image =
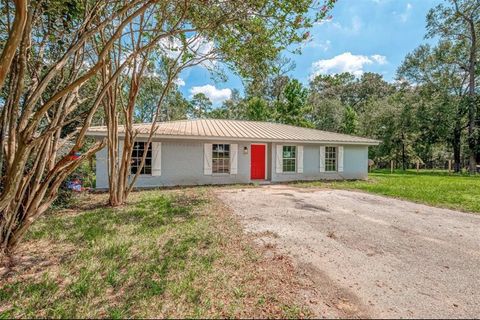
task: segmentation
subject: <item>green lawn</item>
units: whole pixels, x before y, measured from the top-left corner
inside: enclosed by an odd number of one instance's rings
[[[346,189],[356,189],[378,194],[400,198],[430,205],[471,212],[480,213],[480,176],[473,176],[450,174],[444,171],[421,171],[417,174],[415,170],[409,170],[405,172],[399,171],[392,174],[388,171],[379,171],[370,173],[368,181],[342,181],[325,183],[323,182],[301,183],[299,185],[310,186],[317,186]]]
[[[80,207],[50,213],[35,224],[19,251],[13,271],[0,270],[0,318],[164,318],[192,317],[201,318],[246,317],[269,318],[300,317],[310,313],[298,305],[290,265],[268,258],[246,238],[237,222],[214,197],[208,188],[139,192],[131,195],[130,205],[113,210],[104,206],[106,195],[93,195],[82,198]]]
[[[35,223],[16,254],[14,267],[10,270],[0,266],[0,318],[97,318],[101,317],[120,318],[196,317],[201,318],[223,317],[266,318],[300,317],[312,314],[298,302],[299,288],[289,262],[265,254],[244,235],[241,227],[225,207],[215,199],[211,188],[191,188],[176,190],[148,191],[131,194],[129,205],[114,209],[105,207],[106,195],[89,195],[78,198],[76,207],[53,211]],[[450,174],[443,172],[422,172],[408,171],[395,173],[383,172],[371,173],[368,181],[322,182],[299,183],[300,186],[354,189],[401,198],[431,205],[480,213],[480,178]]]

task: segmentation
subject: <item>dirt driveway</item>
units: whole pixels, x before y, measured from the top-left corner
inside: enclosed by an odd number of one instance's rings
[[[363,193],[337,190],[303,189],[290,186],[275,185],[255,188],[219,190],[216,195],[240,216],[247,232],[257,233],[260,242],[292,257],[298,269],[299,274],[309,285],[303,294],[306,301],[319,316],[334,317],[353,317],[476,318],[480,316],[480,216],[432,207]]]

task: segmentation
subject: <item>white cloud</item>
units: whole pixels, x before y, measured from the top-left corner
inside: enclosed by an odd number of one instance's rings
[[[362,75],[364,71],[364,66],[367,65],[377,64],[382,65],[388,63],[386,57],[381,55],[376,54],[371,56],[359,55],[354,55],[350,52],[345,52],[330,59],[326,59],[317,61],[312,64],[312,78],[320,74],[334,74],[346,72],[350,72],[356,76]]]
[[[206,66],[213,66],[215,63],[214,58],[214,43],[206,38],[201,36],[192,36],[186,40],[185,45],[179,38],[164,38],[159,41],[159,44],[166,56],[172,59],[176,59],[180,55],[182,50],[184,49],[184,45],[187,47],[186,51],[194,55],[197,59],[204,58],[210,55],[208,58],[213,60],[208,61],[204,61],[201,65]]]
[[[373,55],[372,54],[371,58],[373,61],[381,65],[387,64],[388,62],[385,56],[377,54]]]
[[[411,14],[412,9],[413,7],[411,3],[407,3],[406,6],[405,10],[402,13],[398,14],[395,11],[394,13],[396,16],[397,14],[399,18],[402,23],[406,23],[409,18]]]
[[[197,37],[197,38],[188,40],[191,44],[190,46],[191,50],[202,56],[212,53],[212,52],[214,48],[214,43],[211,41],[203,37]]]
[[[178,78],[174,80],[174,82],[177,86],[181,87],[186,85],[185,81],[181,78]]]
[[[228,88],[224,89],[218,89],[214,86],[209,84],[208,85],[200,86],[195,86],[190,89],[190,93],[192,97],[193,96],[198,93],[202,93],[206,95],[212,102],[213,103],[220,103],[230,98],[232,93],[231,89]]]
[[[305,47],[314,48],[318,48],[325,52],[329,50],[331,47],[331,42],[330,40],[322,41],[315,41],[314,39],[307,43],[306,43]]]

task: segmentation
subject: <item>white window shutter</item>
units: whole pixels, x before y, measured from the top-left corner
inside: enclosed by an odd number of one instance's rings
[[[162,143],[160,142],[152,142],[152,176],[161,176],[161,147]]]
[[[325,146],[320,146],[320,172],[325,172]]]
[[[212,173],[212,144],[205,143],[204,146],[204,175],[211,175]]]
[[[338,149],[338,172],[343,172],[344,168],[344,148],[343,146],[339,146]]]
[[[303,159],[304,147],[302,146],[297,146],[297,173],[303,173]]]
[[[238,144],[231,144],[230,147],[230,174],[237,174],[238,170]]]
[[[283,173],[283,145],[276,144],[276,173]]]

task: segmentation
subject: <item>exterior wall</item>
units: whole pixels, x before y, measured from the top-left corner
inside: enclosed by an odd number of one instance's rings
[[[320,144],[304,144],[304,152],[303,156],[304,160],[303,173],[276,173],[275,167],[276,161],[276,144],[272,143],[271,154],[272,177],[270,181],[275,182],[305,180],[331,180],[354,179],[366,179],[368,175],[368,146],[348,145],[344,145],[344,172],[320,172]],[[294,144],[283,144],[286,145],[296,145]]]
[[[250,183],[250,143],[237,141],[208,141],[208,143],[234,143],[238,144],[238,170],[237,174],[220,174],[204,175],[203,161],[204,145],[207,141],[191,140],[162,140],[161,154],[162,160],[161,176],[140,175],[136,182],[136,187],[147,187],[189,185],[225,184],[246,183]],[[96,189],[108,189],[107,152],[105,147],[97,153],[96,180]],[[267,161],[267,178],[269,178],[270,166],[270,161]],[[267,144],[267,159],[269,159],[271,145]],[[244,154],[244,147],[248,147],[248,153]]]
[[[189,140],[175,140],[162,140],[161,155],[161,176],[141,175],[137,178],[136,187],[151,187],[185,185],[231,184],[240,183],[251,183],[250,174],[250,143],[238,141],[213,141]],[[275,182],[301,180],[339,179],[363,179],[367,177],[368,151],[366,146],[344,146],[344,173],[319,173],[319,145],[304,144],[304,170],[303,174],[293,173],[275,173],[275,144],[267,142],[267,162],[266,173],[267,179]],[[204,175],[203,161],[204,143],[238,143],[238,173],[234,175],[230,174],[222,174]],[[107,151],[105,147],[97,153],[96,170],[96,189],[108,189]],[[244,153],[244,147],[248,147],[248,153]]]

